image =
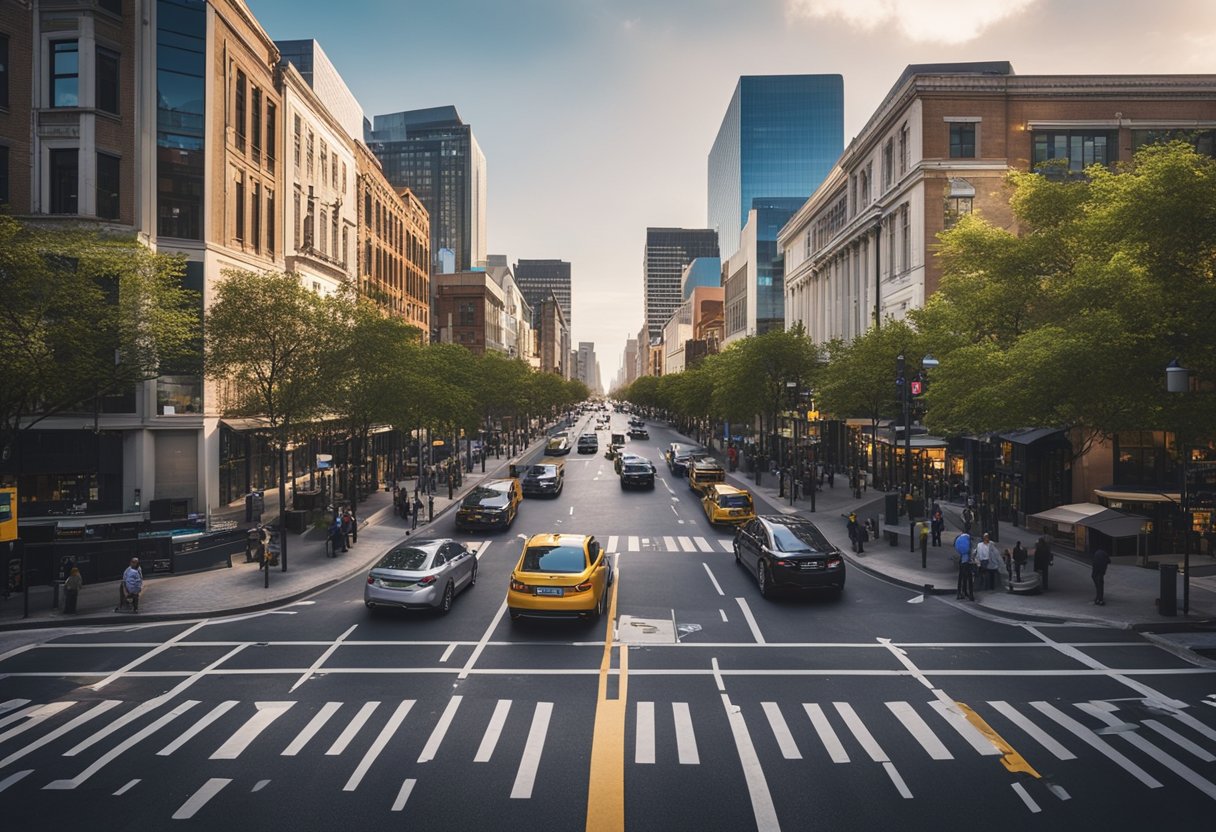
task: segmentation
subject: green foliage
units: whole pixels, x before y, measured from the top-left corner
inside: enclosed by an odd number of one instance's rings
[[[841,417],[867,418],[873,421],[896,417],[899,411],[896,364],[897,355],[905,355],[905,376],[910,379],[921,368],[920,361],[925,354],[924,339],[905,321],[887,320],[880,328],[873,328],[849,343],[835,341],[827,346],[831,359],[820,376],[817,403],[821,410]]]

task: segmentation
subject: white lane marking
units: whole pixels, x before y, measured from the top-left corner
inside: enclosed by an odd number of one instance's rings
[[[454,642],[449,644],[439,659],[440,663],[446,663],[458,645]]]
[[[724,592],[715,577],[707,563],[701,562],[704,568],[717,593],[721,596],[724,596]]]
[[[889,762],[889,758],[858,716],[850,704],[843,702],[834,702],[833,705],[838,713],[859,743],[875,763]]]
[[[1088,745],[1134,776],[1149,788],[1161,788],[1163,784],[1156,780],[1143,769],[1107,743],[1088,728],[1045,701],[1036,701],[1029,704],[1072,733]]]
[[[230,738],[211,755],[209,759],[235,759],[271,724],[290,709],[296,703],[292,701],[263,701],[265,702],[254,702],[257,712],[232,734]]]
[[[704,538],[698,535],[695,540],[697,546],[701,552],[712,553],[714,550],[711,544]]]
[[[33,708],[27,715],[27,720],[22,724],[12,728],[0,735],[0,743],[35,727],[53,716],[77,703],[72,700],[51,703]]]
[[[885,702],[887,707],[916,740],[931,758],[935,760],[953,760],[953,756],[909,703],[905,701]]]
[[[678,546],[674,537],[670,536],[664,536],[663,539],[664,550],[669,552],[678,551]]]
[[[988,702],[990,706],[1041,745],[1045,749],[1061,761],[1076,759],[1075,755],[1020,712],[1006,702],[998,700]]]
[[[18,759],[52,742],[90,720],[121,704],[121,700],[103,700],[84,713],[77,716],[68,722],[18,750],[11,753],[0,761],[0,770]]]
[[[636,552],[640,551],[640,545],[638,536],[628,536],[628,551],[632,552]]]
[[[331,655],[340,647],[342,642],[359,626],[356,624],[351,626],[336,639],[313,663],[300,677],[291,687],[289,692],[293,692],[312,676],[313,673],[320,668]]]
[[[732,704],[729,696],[722,692],[721,697],[743,769],[758,832],[770,832],[781,829],[780,827],[770,791],[740,708]]]
[[[112,796],[120,796],[124,794],[140,782],[141,782],[141,779],[137,778],[131,780],[112,794]]]
[[[619,536],[614,535],[607,538],[606,551],[610,553],[614,553],[618,551]]]
[[[488,641],[498,624],[500,620],[507,610],[507,605],[505,599],[496,614],[490,622],[466,663],[456,678],[461,681],[467,677],[481,654],[484,650]]]
[[[257,781],[251,790],[252,794],[260,791],[271,782],[269,779],[264,779]]]
[[[371,745],[343,788],[346,792],[355,791],[367,772],[400,726],[417,700],[410,699],[401,701],[385,725]]]
[[[492,541],[488,540],[483,540],[476,545],[475,556],[477,560],[481,559],[491,545]]]
[[[719,542],[721,546],[726,553],[733,553],[733,540],[721,540],[720,538]]]
[[[403,782],[401,787],[391,807],[391,811],[397,812],[403,809],[411,794],[416,783],[416,779],[412,778],[406,778]]]
[[[803,759],[801,754],[777,703],[773,702],[761,702],[764,711],[784,759]]]
[[[1041,809],[1026,790],[1022,783],[1018,782],[1011,783],[1013,789],[1022,800],[1030,811],[1035,814],[1040,813]]]
[[[510,796],[513,799],[531,799],[534,784],[554,704],[550,702],[537,702],[530,730]]]
[[[572,504],[569,508],[569,515],[572,516],[574,512],[574,507]]]
[[[1216,757],[1200,746],[1155,719],[1145,719],[1142,723],[1206,763],[1216,761]]]
[[[920,670],[908,657],[905,650],[892,644],[891,639],[885,638],[877,638],[878,642],[886,648],[922,685],[931,690],[941,702],[953,705],[953,701],[942,691],[935,689],[933,685]]]
[[[688,703],[684,702],[673,702],[672,704],[677,743],[678,757],[680,764],[689,765],[699,764],[699,757],[692,720]]]
[[[833,762],[838,764],[851,762],[848,754],[828,720],[826,715],[821,706],[815,703],[804,703],[804,708],[820,740]]]
[[[76,788],[130,748],[162,728],[178,716],[200,703],[198,700],[186,700],[175,708],[133,734],[113,748],[73,778],[54,781],[43,787],[44,790],[68,790]]]
[[[928,703],[962,738],[970,744],[977,753],[987,756],[1002,756],[1004,752],[998,748],[968,720],[965,714],[954,703],[948,703],[938,700],[934,700]]]
[[[168,756],[174,752],[209,725],[229,710],[239,704],[238,700],[226,700],[216,706],[206,715],[163,748],[157,752],[157,756]]]
[[[223,656],[196,672],[191,673],[188,677],[168,691],[144,702],[65,752],[62,756],[75,756],[111,734],[120,730],[130,723],[145,716],[149,712],[170,701],[178,694],[214,670],[230,658],[250,645],[247,641],[236,646]]]
[[[454,695],[449,701],[416,762],[420,763],[428,762],[434,758],[462,701],[462,695]]]
[[[690,538],[686,536],[679,536],[678,539],[682,551],[687,552],[696,552],[696,547]]]
[[[339,709],[343,703],[329,700],[314,716],[285,749],[281,752],[281,756],[295,756],[321,729],[327,722]]]
[[[363,705],[352,720],[325,753],[328,757],[342,754],[349,744],[381,703],[377,701],[369,701]]]
[[[31,700],[27,699],[10,699],[0,704],[0,713],[4,713],[10,710],[22,707],[29,704]],[[0,722],[1,725],[6,723]]]
[[[711,657],[711,667],[717,689],[721,692],[725,691],[724,683],[716,657]]]
[[[1147,740],[1135,731],[1120,731],[1118,735],[1142,752],[1168,769],[1206,795],[1211,799],[1216,800],[1216,784],[1210,782],[1195,771]],[[1111,712],[1115,706],[1105,702],[1076,703],[1076,707],[1111,726],[1119,726],[1123,722]]]
[[[512,700],[506,699],[500,699],[497,703],[476,754],[473,762],[489,762],[499,740],[504,725],[512,704]]]
[[[736,600],[749,627],[756,643],[761,644],[766,643],[764,638],[745,598],[737,596]]]
[[[655,726],[654,703],[650,701],[638,701],[636,711],[635,746],[635,764],[654,764],[656,760],[655,751]]]
[[[892,762],[887,761],[881,764],[891,780],[896,787],[902,798],[907,799],[911,799],[914,797]]]
[[[90,687],[93,692],[99,691],[119,678],[125,673],[157,655],[174,647],[177,643],[207,624],[208,620],[204,620],[185,630],[111,673],[101,680]]]
[[[719,611],[721,618],[724,623],[728,623],[728,619],[724,609],[719,608]]]
[[[29,716],[43,706],[35,704],[23,708],[20,710],[0,720],[0,728],[10,724],[15,723]]]
[[[204,805],[231,782],[231,778],[211,778],[183,804],[171,817],[175,820],[183,820],[192,818]]]
[[[1216,741],[1216,730],[1186,712],[1176,711],[1171,715],[1176,719],[1212,741]]]
[[[3,780],[0,780],[0,793],[1,793],[14,784],[18,782],[35,771],[31,769],[16,772],[9,776]]]

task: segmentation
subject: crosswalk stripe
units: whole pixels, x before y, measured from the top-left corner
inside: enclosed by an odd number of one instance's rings
[[[684,702],[673,702],[672,704],[677,744],[678,756],[680,764],[699,764],[699,756],[696,743],[694,730],[688,703]]]
[[[407,778],[403,783],[393,804],[390,811],[401,811],[404,807],[411,794],[416,783],[416,779],[412,778]]]
[[[607,538],[606,552],[611,553],[615,553],[618,551],[617,546],[618,546],[619,536],[613,535]]]
[[[815,703],[804,703],[804,708],[823,745],[834,763],[847,763],[851,760],[827,718],[821,706]]]
[[[171,754],[229,710],[239,704],[238,700],[228,700],[216,706],[206,715],[158,752],[157,756],[167,756]]]
[[[656,760],[655,753],[655,729],[654,702],[638,701],[636,711],[635,744],[635,764],[654,764]]]
[[[75,701],[68,700],[50,703],[34,709],[27,714],[28,718],[25,723],[16,726],[1,734],[0,735],[0,743],[37,726],[56,714],[74,705]]]
[[[1180,711],[1175,711],[1172,715],[1176,719],[1194,730],[1210,740],[1216,741],[1216,731],[1190,714]]]
[[[1041,809],[1029,794],[1022,783],[1015,782],[1010,785],[1019,796],[1032,814],[1040,813]]]
[[[694,539],[700,551],[709,553],[714,551],[712,545],[704,538],[699,536]]]
[[[0,719],[0,729],[7,725],[15,723],[28,716],[43,706],[35,704],[29,705],[7,716]],[[27,702],[30,700],[24,700]]]
[[[537,702],[531,726],[515,781],[510,795],[511,799],[527,799],[531,798],[537,772],[553,708],[553,702]]]
[[[1029,703],[1046,716],[1072,733],[1088,745],[1134,776],[1149,788],[1161,788],[1163,784],[1156,780],[1143,769],[1111,746],[1089,729],[1044,700]]]
[[[9,776],[3,780],[0,780],[0,794],[12,785],[18,782],[30,774],[35,770],[31,769],[16,772]]]
[[[341,755],[347,747],[380,704],[380,701],[369,701],[363,705],[356,715],[326,752],[327,756]]]
[[[397,707],[380,733],[373,742],[343,788],[343,791],[355,791],[365,775],[411,710],[416,700],[402,700]]]
[[[720,538],[719,542],[723,550],[728,553],[733,553],[733,540],[721,540]]]
[[[508,714],[512,704],[512,700],[500,699],[497,703],[477,752],[474,758],[474,762],[489,762],[496,747]]]
[[[947,760],[954,757],[907,701],[894,701],[885,703],[888,708],[928,754],[933,760]]]
[[[664,550],[666,551],[679,551],[675,538],[670,536],[663,536]]]
[[[1004,753],[970,723],[963,713],[955,708],[949,703],[939,700],[932,700],[929,704],[962,738],[970,744],[977,753],[987,756],[1000,756]]]
[[[331,701],[326,703],[282,752],[280,756],[295,756],[321,729],[332,716],[339,710],[343,703]]]
[[[773,702],[761,702],[764,711],[784,759],[803,759],[801,754],[777,703]]]
[[[121,704],[121,700],[103,700],[84,713],[77,716],[68,722],[36,740],[13,752],[0,761],[0,770],[18,759],[52,742],[90,720]]]
[[[734,706],[725,692],[719,694],[723,703],[744,774],[747,787],[758,832],[776,832],[780,827],[773,801],[762,766],[757,755],[740,708]]]
[[[463,697],[455,694],[449,701],[431,734],[418,759],[417,763],[426,763],[434,758],[459,707]]]
[[[271,724],[290,709],[296,703],[292,701],[254,702],[257,712],[236,730],[226,742],[211,755],[210,759],[235,759]]]
[[[849,703],[841,702],[833,702],[834,707],[858,742],[875,763],[889,762],[889,758],[876,740],[863,723]]]
[[[1205,762],[1211,762],[1216,761],[1216,757],[1200,746],[1155,719],[1146,719],[1141,723],[1175,743],[1177,745]]]
[[[172,815],[172,819],[177,820],[190,819],[210,800],[231,782],[231,778],[211,778],[197,791]]]
[[[1061,761],[1076,759],[1075,755],[1020,712],[1004,701],[997,700],[988,702],[999,713],[1037,742],[1045,749]]]
[[[113,793],[112,796],[121,796],[131,789],[141,781],[140,777],[129,781]]]
[[[0,714],[6,713],[7,711],[22,707],[29,704],[31,700],[16,698],[8,700],[0,704]]]
[[[628,536],[628,551],[632,552],[636,552],[640,551],[639,536]]]
[[[693,552],[697,550],[691,539],[686,536],[679,536],[678,538],[681,549],[685,552]]]

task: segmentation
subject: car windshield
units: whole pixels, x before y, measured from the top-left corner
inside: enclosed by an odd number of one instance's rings
[[[528,547],[523,558],[522,569],[526,571],[556,573],[582,573],[587,566],[585,553],[581,546],[558,545]]]
[[[770,529],[776,548],[784,552],[807,552],[816,553],[830,551],[832,547],[815,527],[802,524],[793,525],[772,525]]]
[[[648,465],[644,463],[629,463],[624,466],[624,471],[627,473],[650,473],[650,469]]]
[[[481,485],[468,494],[462,504],[466,506],[491,505],[502,505],[506,503],[507,497],[505,492],[482,486]]]
[[[742,494],[726,494],[719,496],[718,501],[719,505],[726,508],[748,508],[752,504],[749,496]]]
[[[431,557],[432,553],[426,550],[410,546],[397,548],[390,551],[377,563],[375,568],[412,571],[425,569]]]
[[[553,476],[556,472],[556,466],[546,465],[533,465],[528,471],[527,475],[531,477]]]

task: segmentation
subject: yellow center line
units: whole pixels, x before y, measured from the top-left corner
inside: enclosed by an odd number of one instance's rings
[[[618,565],[612,588],[606,626],[604,649],[600,670],[590,764],[586,829],[590,832],[618,832],[624,829],[624,740],[627,703],[627,648],[623,645],[618,646],[619,664],[617,694],[615,698],[608,698],[608,680],[611,671],[614,627],[616,619],[618,589],[620,585],[620,573]]]
[[[957,705],[962,709],[968,721],[996,747],[1004,753],[1000,761],[1010,773],[1025,773],[1037,779],[1041,779],[1041,775],[992,728],[988,723],[966,704],[956,701]]]

